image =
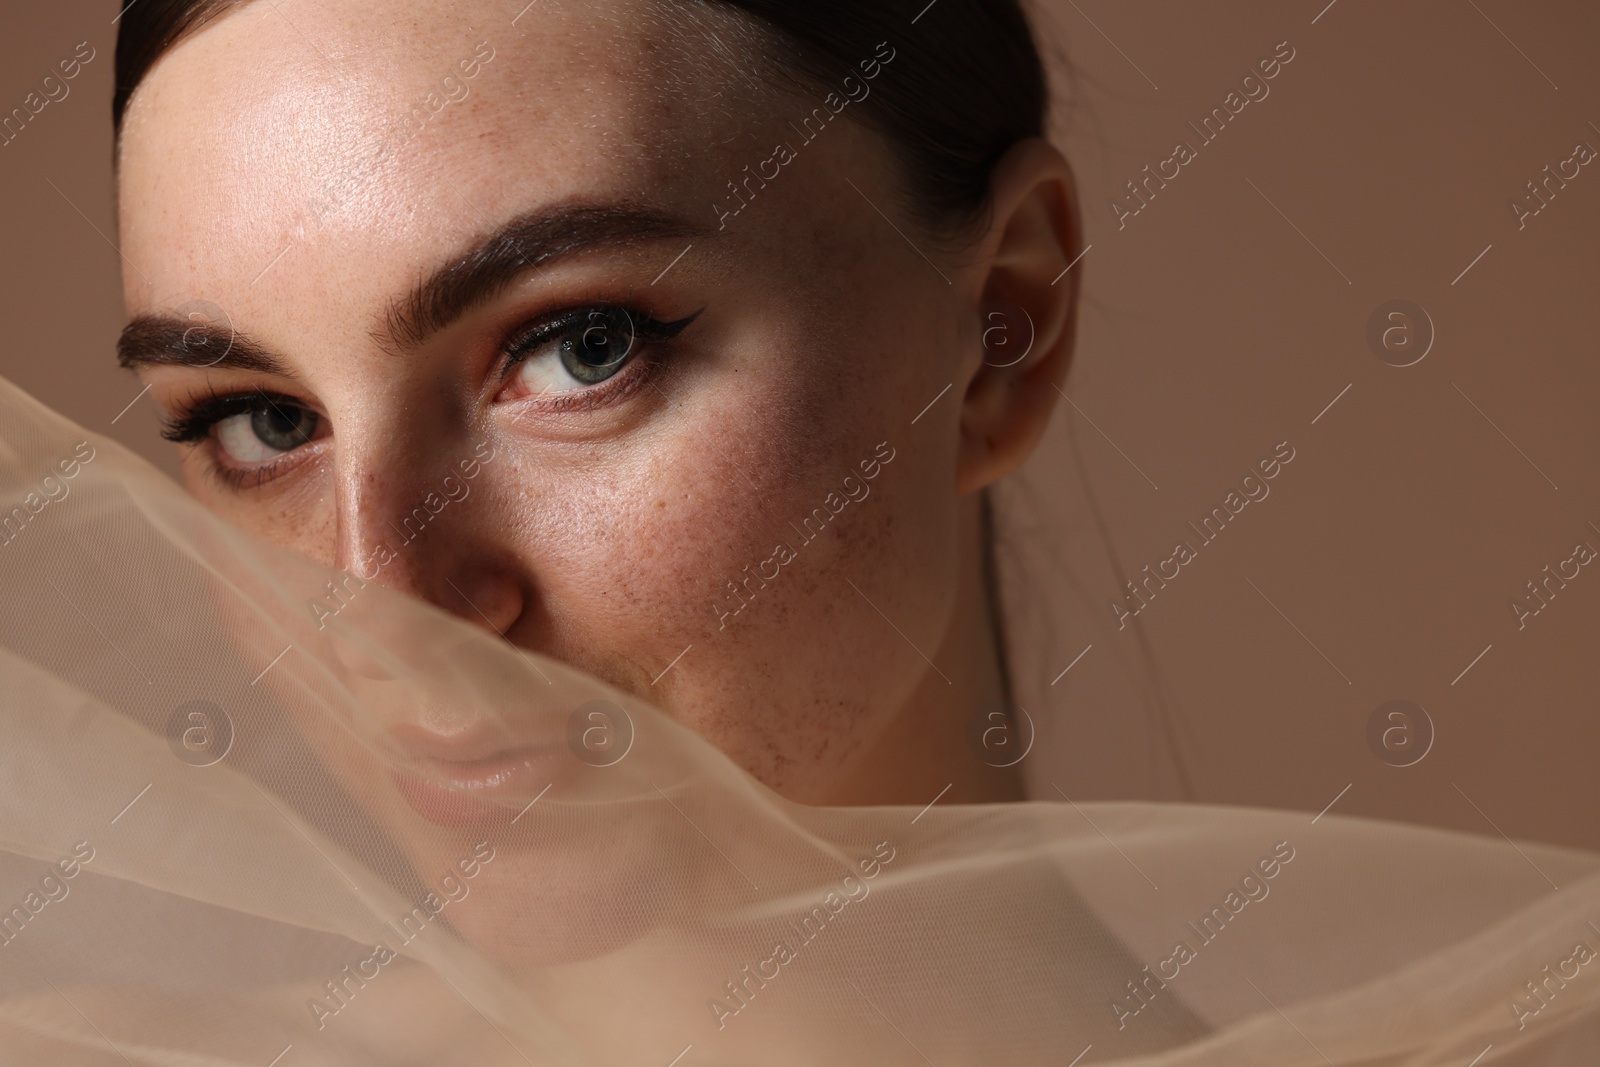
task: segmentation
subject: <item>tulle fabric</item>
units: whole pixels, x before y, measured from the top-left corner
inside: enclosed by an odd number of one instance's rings
[[[784,802],[653,707],[373,583],[357,583],[222,524],[146,463],[0,383],[0,576],[0,1058],[7,1064],[311,1065],[332,1064],[831,1064],[1424,1065],[1592,1063],[1600,1052],[1600,862],[1580,851],[1340,817],[1190,805],[1073,803],[1060,796],[1018,804],[827,810]],[[537,774],[493,803],[453,797],[417,730],[471,731],[490,748],[528,751]]]

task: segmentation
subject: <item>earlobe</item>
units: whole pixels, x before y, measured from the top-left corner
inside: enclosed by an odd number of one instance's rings
[[[996,166],[991,182],[992,225],[979,247],[986,270],[977,309],[979,346],[966,363],[967,378],[961,420],[962,439],[957,474],[958,491],[967,492],[987,486],[1019,468],[1045,431],[1070,362],[1074,341],[1080,228],[1071,169],[1058,150],[1043,140],[1032,139],[1016,144]]]

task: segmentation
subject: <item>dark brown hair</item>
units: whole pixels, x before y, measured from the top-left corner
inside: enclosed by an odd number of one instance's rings
[[[987,204],[990,174],[995,163],[1015,142],[1043,134],[1049,95],[1041,57],[1018,0],[712,0],[747,14],[773,32],[781,53],[772,57],[787,72],[819,88],[835,86],[886,40],[896,51],[891,77],[878,78],[871,93],[851,112],[886,137],[903,171],[913,212],[933,228],[976,221]],[[145,0],[129,8],[120,21],[115,58],[114,127],[120,137],[124,114],[134,91],[159,58],[184,37],[246,0]]]

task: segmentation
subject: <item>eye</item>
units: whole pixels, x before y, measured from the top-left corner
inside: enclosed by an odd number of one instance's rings
[[[301,406],[263,398],[257,405],[246,411],[218,420],[215,424],[214,433],[218,445],[231,461],[243,464],[255,464],[269,461],[310,441],[316,436],[320,423],[320,415]]]
[[[515,376],[521,389],[535,395],[561,392],[600,384],[615,375],[627,364],[635,349],[641,331],[629,310],[619,307],[598,307],[575,313],[539,329],[511,350],[516,363]]]

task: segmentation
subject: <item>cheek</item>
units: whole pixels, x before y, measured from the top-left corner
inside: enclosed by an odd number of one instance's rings
[[[921,653],[935,654],[951,611],[955,548],[952,524],[941,523],[938,502],[927,500],[928,481],[903,452],[873,480],[871,496],[853,503],[842,493],[842,481],[872,446],[857,450],[838,450],[813,467],[785,471],[778,453],[774,468],[791,476],[763,494],[734,494],[719,504],[723,537],[715,543],[702,539],[697,562],[704,576],[688,575],[680,603],[688,629],[702,634],[680,681],[683,713],[698,717],[697,729],[767,784],[799,799],[824,786],[885,725],[927,668]],[[786,564],[773,548],[779,543],[794,553]]]
[[[913,427],[899,409],[907,383],[880,359],[864,365],[856,345],[827,354],[808,344],[811,374],[732,374],[684,390],[659,434],[633,451],[638,464],[602,476],[588,475],[558,497],[562,514],[554,537],[544,540],[539,567],[561,655],[659,704],[768,784],[798,797],[827,781],[907,697],[937,648],[952,611],[957,553],[952,449],[938,440],[931,417]],[[863,484],[860,465],[884,441],[895,457]],[[844,491],[847,477],[871,491],[853,502]]]
[[[253,491],[237,492],[219,483],[196,452],[185,452],[179,467],[185,489],[209,510],[231,524],[327,566],[336,566],[336,510],[327,459],[317,459],[285,480],[294,484],[262,493]]]

